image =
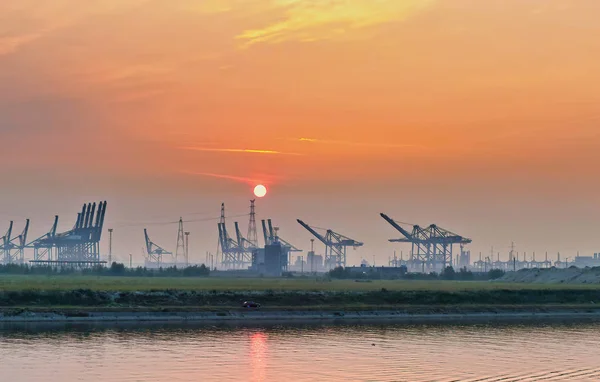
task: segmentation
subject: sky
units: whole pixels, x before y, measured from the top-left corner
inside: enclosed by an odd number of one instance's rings
[[[364,247],[349,253],[349,262],[386,263],[394,251],[408,253],[408,247],[386,241],[399,235],[378,215],[382,211],[399,221],[423,225],[434,223],[472,239],[472,256],[494,250],[506,258],[512,240],[520,252],[569,256],[600,252],[600,38],[600,2],[591,0],[119,0],[5,0],[0,3],[0,126],[2,191],[0,221],[15,221],[17,231],[25,218],[32,218],[31,236],[44,234],[58,213],[61,231],[70,229],[83,202],[108,200],[107,226],[114,228],[114,257],[142,263],[143,228],[147,227],[155,243],[175,251],[177,224],[168,224],[183,217],[190,233],[190,261],[201,262],[218,246],[216,224],[221,202],[226,203],[228,216],[247,214],[254,184],[265,183],[270,194],[257,202],[257,219],[272,218],[282,237],[307,251],[312,236],[296,223],[297,217],[316,227],[329,228],[366,243]],[[245,232],[248,217],[238,217]]]

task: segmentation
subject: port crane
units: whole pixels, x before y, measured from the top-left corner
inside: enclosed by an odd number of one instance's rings
[[[389,242],[411,243],[412,247],[411,252],[410,265],[415,268],[425,271],[425,269],[440,271],[452,263],[452,250],[454,243],[463,246],[472,242],[472,240],[459,235],[433,224],[425,228],[413,224],[410,232],[404,228],[397,222],[382,212],[381,217],[385,220],[404,236],[398,239],[390,239]]]
[[[24,230],[18,235],[12,238],[14,222],[10,221],[9,227],[5,235],[0,238],[0,249],[2,254],[0,261],[5,264],[10,264],[15,263],[20,264],[24,264],[24,250],[27,246],[27,237],[29,228],[30,220],[27,218]]]
[[[42,261],[46,260],[48,261],[52,260],[52,250],[54,246],[53,243],[56,233],[58,225],[59,217],[57,214],[54,219],[54,223],[50,229],[47,233],[39,237],[26,245],[26,248],[34,248],[34,261]]]
[[[270,245],[277,241],[289,252],[302,252],[302,251],[279,236],[277,227],[273,227],[271,218],[266,221],[261,219],[262,226],[265,245]],[[268,228],[266,227],[268,223]]]
[[[144,229],[145,240],[146,246],[146,252],[147,258],[150,263],[154,263],[160,266],[163,260],[163,255],[173,255],[173,253],[166,250],[160,246],[151,241],[147,232],[147,229]]]
[[[219,236],[217,252],[217,256],[221,256],[221,264],[226,269],[241,269],[251,264],[251,255],[254,245],[248,240],[242,236],[238,223],[235,221],[235,233],[237,240],[231,238],[226,228],[225,211],[225,206],[223,202],[221,205],[221,216],[218,225],[218,234]]]
[[[324,244],[326,248],[325,253],[325,265],[330,268],[337,267],[346,267],[346,255],[347,247],[352,247],[355,249],[364,245],[364,243],[355,240],[338,233],[330,229],[327,228],[325,236],[319,233],[312,227],[303,222],[302,220],[298,219],[297,222]]]

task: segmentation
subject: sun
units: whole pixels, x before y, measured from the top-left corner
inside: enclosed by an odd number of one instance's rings
[[[267,189],[264,185],[260,184],[254,188],[254,194],[255,196],[260,198],[264,197],[267,193]]]

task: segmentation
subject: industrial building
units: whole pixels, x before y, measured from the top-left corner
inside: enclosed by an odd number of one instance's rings
[[[249,269],[265,276],[277,277],[282,275],[282,273],[288,271],[289,256],[289,252],[287,251],[282,243],[276,241],[262,248],[254,250],[252,257],[252,264]]]
[[[600,265],[600,253],[596,253],[592,256],[581,256],[578,254],[569,265],[570,266],[575,266],[579,268],[592,267],[599,267]]]

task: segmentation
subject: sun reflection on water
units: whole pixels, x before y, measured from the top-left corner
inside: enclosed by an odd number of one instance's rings
[[[250,351],[249,355],[252,374],[251,381],[257,382],[266,380],[266,372],[268,352],[267,335],[261,331],[250,335]]]

